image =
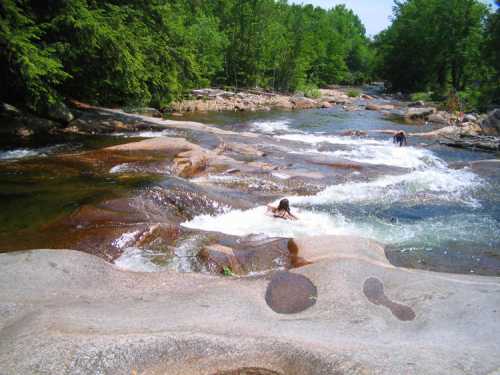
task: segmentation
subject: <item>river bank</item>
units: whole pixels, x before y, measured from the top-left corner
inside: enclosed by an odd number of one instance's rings
[[[439,130],[443,125],[394,122],[381,111],[365,110],[348,111],[338,106],[297,111],[191,113],[175,120],[128,113],[117,109],[83,107],[57,147],[53,144],[24,150],[3,150],[0,165],[1,206],[0,263],[2,282],[0,363],[8,374],[56,373],[221,374],[240,374],[252,367],[255,374],[404,373],[488,373],[500,368],[497,325],[500,266],[498,163],[495,153],[452,149],[420,135]],[[287,196],[298,219],[297,223],[265,216],[265,205]],[[402,128],[410,135],[408,148],[392,145],[392,133]],[[27,359],[25,352],[37,353]]]
[[[357,112],[366,110],[379,112],[388,119],[405,124],[434,124],[440,128],[426,133],[409,131],[410,135],[414,135],[437,140],[446,145],[463,148],[476,148],[497,152],[500,148],[500,109],[487,114],[472,114],[461,115],[442,110],[436,103],[410,102],[383,93],[382,86],[375,85],[358,88],[336,86],[331,88],[318,90],[316,98],[305,97],[302,93],[291,95],[253,90],[237,92],[232,92],[216,89],[205,89],[193,90],[192,98],[172,103],[163,113],[153,108],[122,108],[123,114],[136,114],[154,118],[165,117],[173,121],[213,112],[251,112],[288,111],[337,108],[347,112]],[[5,145],[20,144],[29,144],[32,139],[45,137],[64,136],[68,134],[87,135],[150,130],[158,127],[152,123],[134,120],[133,116],[119,116],[117,109],[113,113],[99,112],[99,108],[72,100],[70,108],[63,105],[56,108],[50,115],[50,119],[43,119],[4,103],[0,108],[0,120],[7,125],[0,130]]]

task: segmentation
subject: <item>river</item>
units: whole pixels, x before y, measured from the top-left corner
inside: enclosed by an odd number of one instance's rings
[[[494,154],[449,148],[414,137],[410,137],[408,147],[396,147],[388,135],[379,131],[403,129],[413,132],[433,130],[429,125],[404,125],[388,120],[379,113],[361,110],[351,112],[334,108],[292,112],[192,114],[184,119],[206,123],[231,131],[258,133],[274,161],[292,165],[295,170],[311,173],[310,184],[316,187],[299,194],[284,194],[290,201],[293,212],[299,217],[298,221],[277,220],[265,215],[265,206],[257,198],[253,208],[243,209],[228,207],[217,214],[197,214],[181,223],[182,228],[219,232],[234,236],[261,235],[276,237],[290,237],[335,234],[355,235],[374,239],[386,245],[386,253],[391,262],[400,266],[450,272],[483,274],[500,276],[500,180],[497,163],[482,163],[477,161],[496,159]],[[35,247],[45,243],[50,247],[50,234],[40,234],[45,221],[68,215],[84,204],[123,195],[159,184],[158,178],[140,177],[125,180],[108,175],[74,173],[71,168],[59,170],[56,177],[50,168],[52,155],[95,148],[128,141],[132,138],[116,135],[51,140],[36,144],[4,146],[0,153],[0,224],[0,248],[4,251]],[[249,177],[220,173],[212,173],[192,180],[201,186],[231,186],[261,184],[260,177]],[[161,264],[150,267],[137,267],[137,262],[149,265],[155,262],[147,253],[134,250],[125,253],[115,261],[120,267],[144,270],[162,270]],[[351,162],[355,165],[341,174],[333,174],[321,179],[314,176],[324,172],[327,164],[339,160]],[[293,183],[293,176],[278,169],[268,173],[261,179],[275,183]],[[353,129],[367,132],[367,136],[355,137],[344,134]],[[22,164],[38,164],[40,168],[23,172]],[[134,135],[139,138],[161,135],[158,131]]]

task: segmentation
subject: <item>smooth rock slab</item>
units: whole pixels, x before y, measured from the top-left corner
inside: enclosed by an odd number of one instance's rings
[[[382,246],[372,241],[342,236],[296,238],[297,255],[315,263],[290,271],[308,279],[317,287],[316,303],[303,311],[287,315],[275,313],[267,304],[265,297],[271,279],[267,277],[229,278],[167,272],[145,274],[120,271],[101,259],[79,252],[63,250],[42,250],[0,254],[0,374],[122,374],[211,374],[245,368],[258,368],[289,375],[308,374],[488,374],[500,370],[500,278],[443,274],[414,270],[399,269],[386,262]],[[414,312],[414,319],[399,319],[390,308],[391,303],[406,306]]]

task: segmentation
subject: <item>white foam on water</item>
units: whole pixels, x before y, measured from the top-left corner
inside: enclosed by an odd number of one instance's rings
[[[149,260],[150,256],[146,256],[145,251],[135,247],[126,247],[120,257],[114,260],[115,266],[121,269],[129,271],[138,272],[157,272],[161,270],[161,267],[155,264]]]
[[[121,163],[123,164],[119,164],[113,167],[109,170],[109,173],[114,174],[124,173],[130,170],[130,166],[131,167],[129,163]]]
[[[40,154],[36,150],[28,149],[14,149],[16,150],[4,151],[0,152],[0,160],[6,160],[19,159],[23,158],[36,156]]]
[[[291,176],[287,174],[276,172],[271,173],[272,176],[277,178],[280,179],[286,180],[290,178]]]
[[[356,223],[356,226],[362,230],[366,236],[388,244],[414,243],[429,246],[444,244],[448,242],[456,242],[469,243],[473,242],[480,243],[489,238],[495,238],[495,234],[500,230],[500,224],[493,218],[476,214],[457,214],[444,217],[436,217],[409,223],[389,223],[385,220],[370,217],[368,221]]]
[[[310,235],[333,234],[361,234],[355,227],[346,222],[342,215],[334,216],[322,213],[299,209],[294,210],[294,214],[300,219],[295,221],[286,220],[275,218],[266,214],[267,208],[263,206],[247,210],[233,210],[229,212],[218,216],[202,215],[196,217],[189,221],[180,224],[187,228],[221,232],[232,235],[243,236],[253,234],[264,234],[269,236],[286,237],[293,237]]]
[[[25,148],[21,148],[12,150],[4,151],[0,151],[0,160],[13,160],[32,157],[44,157],[62,147],[63,145],[59,144],[57,145],[33,149]]]
[[[133,244],[136,240],[140,232],[141,231],[132,231],[134,232],[130,232],[124,233],[118,238],[113,241],[112,244],[114,246],[121,249],[127,246],[129,246]]]
[[[282,190],[283,186],[270,180],[256,177],[245,177],[234,175],[211,175],[195,178],[191,180],[195,183],[207,184],[216,184],[229,186],[234,185],[246,186],[247,188],[252,189],[272,190],[276,191],[278,190]],[[289,178],[289,176],[282,175],[282,177],[277,178],[284,179]]]
[[[193,177],[192,182],[197,183],[220,183],[222,184],[227,183],[225,184],[237,183],[243,181],[244,179],[238,176],[234,175],[218,175],[208,174],[210,175],[194,178]]]
[[[334,151],[321,151],[316,148],[310,148],[296,151],[292,151],[293,153],[318,154],[340,158],[367,164],[392,166],[415,169],[431,166],[445,167],[447,165],[429,150],[421,148],[411,147],[400,147],[387,140],[377,140],[373,139],[343,136],[337,136],[317,134],[288,134],[275,136],[276,138],[301,142],[315,146],[324,143],[353,147],[347,150],[343,149]]]
[[[333,185],[314,195],[308,196],[296,196],[288,197],[291,204],[302,208],[293,207],[293,211],[300,219],[296,221],[291,221],[279,219],[266,215],[266,207],[259,207],[247,210],[233,210],[217,216],[203,215],[197,216],[191,220],[182,224],[188,228],[222,232],[227,234],[240,236],[252,234],[264,234],[271,236],[293,237],[308,235],[344,234],[366,236],[381,240],[385,238],[371,226],[361,225],[347,221],[342,215],[318,212],[305,207],[317,205],[333,206],[337,203],[384,204],[405,201],[425,202],[430,201],[451,201],[466,204],[470,206],[478,206],[477,202],[470,196],[470,192],[481,184],[481,179],[467,169],[459,170],[444,169],[435,167],[422,170],[417,170],[406,174],[394,176],[385,176],[370,182],[361,182]]]
[[[327,205],[339,202],[378,203],[388,203],[416,199],[422,202],[439,200],[460,202],[473,206],[477,206],[477,202],[469,196],[470,192],[481,185],[482,180],[476,175],[466,169],[456,170],[445,168],[432,167],[422,170],[416,170],[406,174],[391,176],[384,176],[373,181],[365,182],[347,183],[330,186],[313,196],[299,196],[289,197],[290,203],[301,205]]]
[[[387,146],[369,145],[362,145],[351,150],[341,150],[330,152],[319,152],[320,154],[329,155],[361,163],[379,165],[384,165],[400,167],[404,168],[417,169],[433,166],[445,167],[445,163],[430,151],[425,149],[412,147],[399,147],[391,144]]]
[[[171,135],[171,134],[170,130],[162,130],[158,131],[148,131],[128,132],[124,132],[112,133],[109,135],[127,138],[154,138],[163,136],[167,136]]]
[[[314,134],[292,134],[276,135],[275,138],[292,141],[301,142],[309,144],[316,145],[322,143],[326,143],[342,145],[351,145],[355,146],[364,145],[391,145],[392,143],[388,141],[384,141],[367,138],[328,135],[318,133]]]
[[[276,120],[274,121],[257,121],[252,123],[251,126],[254,130],[267,134],[274,134],[278,132],[285,132],[290,131],[289,125],[291,121],[287,120]]]

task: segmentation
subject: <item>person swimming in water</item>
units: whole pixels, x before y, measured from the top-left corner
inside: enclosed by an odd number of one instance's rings
[[[396,132],[393,137],[393,143],[395,144],[399,144],[400,147],[402,147],[404,142],[405,147],[407,144],[407,139],[406,134],[403,130],[399,130],[401,131]]]
[[[269,205],[267,206],[267,210],[268,214],[269,214],[276,218],[279,218],[287,220],[298,220],[298,218],[294,215],[291,212],[288,199],[282,199],[279,203],[278,207],[273,207],[275,206]]]

